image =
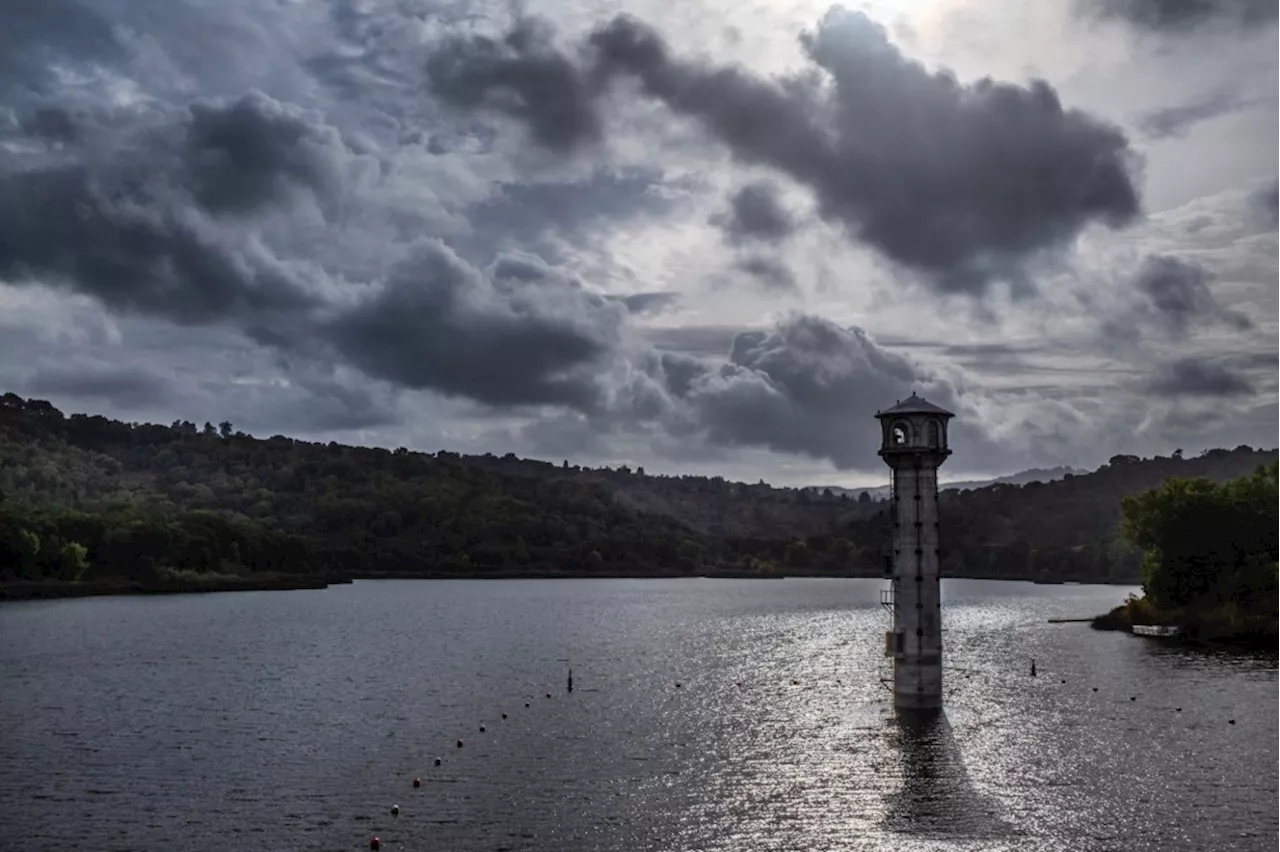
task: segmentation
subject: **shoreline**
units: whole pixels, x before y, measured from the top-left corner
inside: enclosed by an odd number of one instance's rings
[[[143,582],[134,580],[58,581],[0,581],[0,601],[48,600],[103,596],[197,594],[249,591],[281,591],[322,590],[334,585],[346,585],[358,580],[550,580],[605,579],[734,579],[771,580],[819,578],[842,579],[884,579],[873,574],[845,575],[811,572],[765,574],[730,571],[692,574],[675,570],[640,573],[623,571],[613,572],[604,571],[591,574],[541,571],[533,573],[512,570],[483,573],[441,572],[393,572],[320,577],[279,575],[257,575],[211,578],[197,582],[182,580]],[[945,579],[985,580],[1033,583],[1031,578],[980,576],[951,576]],[[1121,581],[1081,580],[1082,585],[1133,585]]]
[[[260,576],[216,578],[201,582],[178,580],[147,583],[125,580],[110,580],[79,582],[57,581],[0,582],[0,601],[26,601],[108,596],[145,595],[201,594],[244,591],[287,591],[324,589],[336,583],[351,582],[342,578],[293,577],[270,575]]]
[[[1095,630],[1126,633],[1148,641],[1152,641],[1167,645],[1228,652],[1243,652],[1250,653],[1265,652],[1273,654],[1277,653],[1277,641],[1276,628],[1274,624],[1268,629],[1239,632],[1222,631],[1219,625],[1195,621],[1182,625],[1183,631],[1173,636],[1144,636],[1134,633],[1128,602],[1090,620],[1090,627]]]

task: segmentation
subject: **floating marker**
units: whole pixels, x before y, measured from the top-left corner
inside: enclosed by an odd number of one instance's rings
[[[1130,700],[1132,701],[1136,701],[1136,696],[1131,696]]]
[[[675,688],[681,688],[682,686],[683,685],[679,682],[676,682],[675,684]]]
[[[463,740],[459,739],[456,742],[456,747],[460,749],[463,748],[464,744]]]
[[[529,708],[531,703],[525,702],[524,705],[525,708]]]
[[[1175,707],[1175,712],[1182,712],[1182,708],[1180,707],[1176,708]]]
[[[435,766],[438,767],[442,765],[442,762],[441,758],[435,758],[434,763]]]
[[[553,696],[549,692],[545,694],[545,697],[549,699],[550,698]]]
[[[1236,722],[1234,719],[1227,720],[1229,725],[1233,725],[1237,723]]]
[[[1097,687],[1093,687],[1092,690],[1093,692],[1097,692],[1098,690],[1098,688]]]
[[[508,718],[507,714],[502,712],[501,717],[504,721],[505,720]]]
[[[483,734],[486,730],[486,728],[483,724],[479,726],[479,731]]]
[[[381,841],[379,837],[375,836],[369,840],[369,848],[376,851],[381,849]]]
[[[398,805],[393,804],[391,808],[390,812],[392,816],[398,817],[400,813],[400,810]]]
[[[412,786],[416,789],[421,787],[421,782],[419,777],[415,777],[412,782]]]
[[[1066,679],[1062,679],[1061,682],[1062,684],[1066,684],[1067,683]]]

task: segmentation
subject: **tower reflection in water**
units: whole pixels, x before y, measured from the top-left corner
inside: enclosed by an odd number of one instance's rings
[[[886,796],[884,824],[887,830],[920,838],[979,839],[1008,839],[1022,833],[999,817],[1000,801],[978,792],[965,768],[958,745],[945,712],[931,711],[910,711],[899,709],[889,745],[897,750],[901,760],[902,786],[898,792]]]

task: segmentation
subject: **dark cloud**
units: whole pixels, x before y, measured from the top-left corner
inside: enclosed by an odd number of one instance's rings
[[[792,272],[785,264],[775,258],[762,255],[754,255],[735,262],[735,268],[751,276],[767,290],[777,292],[797,292],[799,288]]]
[[[713,216],[711,222],[723,230],[729,241],[734,243],[751,240],[774,242],[787,238],[795,229],[796,225],[793,217],[778,200],[776,187],[766,182],[755,182],[742,188],[731,197],[728,212]]]
[[[600,122],[591,101],[590,82],[577,65],[554,46],[551,27],[536,19],[524,18],[501,41],[482,36],[450,39],[435,49],[427,61],[427,72],[432,92],[447,103],[464,108],[486,107],[525,122],[534,141],[552,150],[567,151],[600,136]]]
[[[293,417],[285,416],[276,418],[275,428],[291,426],[300,432],[309,433],[371,429],[400,422],[399,414],[390,400],[367,387],[353,386],[330,378],[302,376],[294,374],[291,381],[303,397],[292,408]]]
[[[1148,139],[1181,138],[1196,124],[1227,114],[1258,103],[1257,99],[1243,99],[1226,92],[1219,92],[1198,100],[1152,111],[1140,117],[1138,124],[1141,131]]]
[[[42,0],[36,3],[25,0],[0,0],[0,92],[37,94],[50,89],[56,80],[58,68],[104,60],[113,60],[124,56],[124,50],[109,20],[80,0]]]
[[[304,287],[281,264],[251,247],[238,247],[221,238],[184,207],[162,175],[152,175],[142,166],[97,175],[84,166],[75,165],[0,174],[0,280],[35,279],[70,287],[97,298],[113,310],[158,315],[182,323],[211,323],[233,316],[248,317],[304,309],[314,303]]]
[[[668,291],[654,291],[637,293],[618,298],[631,314],[658,314],[675,305],[680,301],[680,294]]]
[[[1218,303],[1209,287],[1212,277],[1209,272],[1197,264],[1166,255],[1154,255],[1146,258],[1138,272],[1135,283],[1138,290],[1148,298],[1149,307],[1157,320],[1168,332],[1177,337],[1184,337],[1198,322],[1223,322],[1241,330],[1252,328],[1252,323],[1247,316],[1223,309]],[[1131,334],[1127,329],[1120,329],[1120,334]]]
[[[589,296],[572,284],[525,258],[494,265],[494,280],[488,281],[438,241],[426,241],[392,270],[375,295],[327,323],[321,333],[354,365],[368,374],[411,388],[429,389],[495,406],[554,404],[586,409],[596,405],[599,389],[593,367],[611,351],[624,310],[612,307],[604,298]]]
[[[682,397],[696,415],[696,421],[712,443],[729,446],[754,446],[830,460],[841,470],[867,466],[881,440],[874,414],[889,401],[906,397],[913,388],[925,391],[931,400],[946,407],[956,405],[952,389],[905,358],[882,348],[860,329],[844,329],[818,317],[795,315],[783,319],[774,330],[742,333],[734,339],[727,364],[705,366],[700,374],[688,380]]]
[[[84,400],[91,400],[125,408],[145,408],[164,401],[168,398],[170,390],[168,379],[137,367],[118,367],[107,364],[79,363],[81,364],[39,368],[25,381],[25,390],[29,395],[66,396]]]
[[[55,106],[44,106],[36,109],[21,119],[20,126],[23,131],[31,136],[54,142],[74,142],[79,134],[78,122],[68,110]]]
[[[1215,397],[1235,397],[1254,394],[1253,384],[1244,376],[1215,361],[1193,357],[1186,357],[1164,365],[1145,384],[1145,389],[1154,394],[1171,397],[1186,396]]]
[[[1135,218],[1140,204],[1129,170],[1132,153],[1122,131],[1081,111],[1064,109],[1052,87],[1040,80],[1025,87],[984,80],[964,86],[946,72],[933,73],[898,52],[881,27],[863,15],[836,7],[802,41],[809,59],[831,79],[828,87],[814,74],[774,81],[733,66],[721,67],[677,59],[656,32],[634,18],[619,16],[589,36],[594,58],[586,73],[563,54],[543,47],[537,62],[557,70],[525,77],[520,73],[527,61],[487,40],[452,41],[445,64],[460,81],[442,90],[456,105],[497,108],[521,118],[547,147],[563,152],[600,133],[593,97],[597,86],[610,78],[629,77],[676,113],[696,119],[741,162],[774,167],[815,192],[820,213],[902,265],[917,270],[943,291],[981,294],[993,278],[1019,277],[1020,264],[1037,253],[1061,247],[1092,221],[1119,228]],[[522,28],[510,38],[530,42]]]
[[[1249,199],[1250,206],[1261,219],[1270,227],[1275,228],[1280,217],[1280,181],[1274,179],[1252,193]]]
[[[233,102],[197,102],[191,106],[184,153],[185,165],[195,197],[209,211],[243,214],[280,198],[294,187],[307,188],[323,198],[340,186],[340,158],[347,152],[337,131],[319,119],[254,91]]]
[[[339,299],[320,269],[279,260],[261,240],[246,240],[227,218],[280,206],[298,186],[324,194],[341,187],[344,147],[334,131],[297,109],[253,93],[233,103],[203,102],[129,134],[123,144],[84,156],[82,165],[59,158],[0,173],[0,279],[17,283],[43,282],[93,296],[114,312],[158,317],[188,325],[227,325],[280,352],[338,358],[394,385],[460,396],[493,406],[551,404],[587,409],[597,404],[599,389],[593,370],[614,351],[627,310],[623,305],[588,292],[580,282],[532,255],[503,255],[482,273],[437,242],[425,241],[403,260],[404,247],[393,248],[389,272],[361,296],[355,289]]]
[[[1184,33],[1207,24],[1218,22],[1250,27],[1276,21],[1278,4],[1273,0],[1077,0],[1077,8],[1087,16],[1123,20],[1140,29],[1165,33]]]
[[[670,193],[663,191],[664,177],[658,170],[596,170],[586,178],[561,181],[507,182],[497,184],[491,196],[464,211],[484,245],[491,245],[495,239],[524,244],[535,243],[550,232],[580,241],[600,229],[639,216],[659,214],[670,209],[674,202]]]
[[[846,224],[857,236],[897,262],[925,273],[944,291],[982,292],[992,277],[1012,275],[1025,257],[1068,241],[1089,221],[1121,226],[1136,216],[1139,201],[1128,171],[1129,147],[1122,132],[1084,113],[1063,108],[1050,85],[1038,80],[1026,88],[984,80],[967,87],[945,72],[934,74],[898,53],[881,27],[862,14],[835,8],[802,41],[809,59],[830,76],[831,87],[823,90],[791,80],[779,84],[734,67],[716,68],[675,60],[655,32],[630,18],[618,18],[591,37],[605,68],[638,77],[646,91],[678,112],[697,118],[742,161],[774,166],[814,190],[823,216]]]

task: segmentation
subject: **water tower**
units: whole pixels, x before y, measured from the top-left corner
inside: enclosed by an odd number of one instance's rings
[[[888,566],[891,588],[882,591],[881,601],[893,614],[892,630],[886,634],[886,654],[893,662],[891,685],[896,710],[941,710],[943,697],[939,559],[938,469],[950,454],[947,437],[948,423],[954,414],[914,394],[876,415],[882,426],[882,444],[879,454],[892,470],[890,506],[892,525],[892,556]]]

